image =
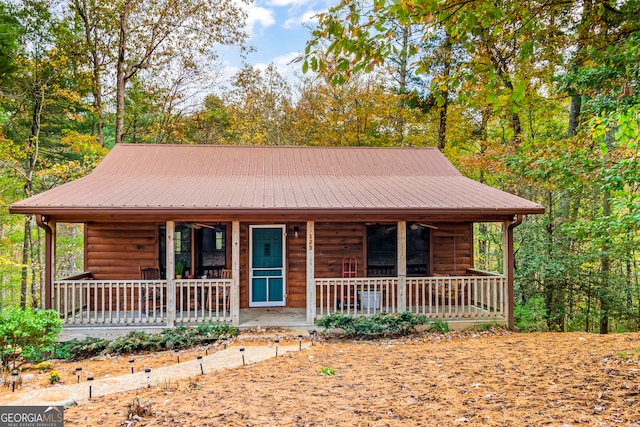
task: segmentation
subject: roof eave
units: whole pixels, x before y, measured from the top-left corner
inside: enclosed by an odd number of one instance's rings
[[[541,204],[536,207],[470,208],[463,207],[459,208],[382,208],[378,207],[372,208],[301,208],[297,207],[287,208],[280,207],[274,208],[261,208],[191,207],[176,207],[168,208],[146,207],[41,207],[12,205],[8,210],[13,214],[37,214],[53,216],[59,216],[72,215],[76,217],[80,216],[107,215],[160,215],[169,216],[178,214],[182,216],[186,214],[200,215],[215,214],[241,217],[242,216],[261,214],[268,215],[381,215],[398,214],[402,216],[413,215],[494,215],[498,216],[522,214],[543,214],[546,210]]]

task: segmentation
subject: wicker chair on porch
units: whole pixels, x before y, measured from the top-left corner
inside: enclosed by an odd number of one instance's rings
[[[219,300],[218,304],[219,308],[226,308],[226,310],[230,310],[230,290],[223,289],[221,293],[219,293]],[[221,269],[221,279],[232,279],[232,269]]]
[[[432,290],[432,295],[434,299],[438,299],[441,305],[455,304],[460,305],[463,303],[464,299],[462,281],[458,279],[448,279],[441,282],[437,282]],[[448,278],[451,275],[447,274],[434,273],[434,277]]]
[[[230,311],[230,292],[224,288],[220,288],[217,293],[217,299],[215,294],[214,297],[213,304],[215,305],[217,300],[217,306],[218,310],[223,310]],[[220,272],[220,279],[232,279],[232,269],[222,269]],[[209,299],[208,296],[205,300],[205,309],[209,309]]]
[[[166,300],[162,298],[162,288],[155,284],[149,285],[143,284],[142,289],[142,295],[141,299],[143,306],[143,313],[147,314],[147,306],[152,310],[165,307]],[[149,281],[155,281],[160,280],[160,272],[158,268],[154,267],[140,267],[140,280]]]

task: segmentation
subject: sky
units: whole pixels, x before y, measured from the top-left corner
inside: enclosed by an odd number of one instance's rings
[[[255,51],[247,55],[246,63],[262,70],[272,63],[277,66],[280,74],[289,79],[293,77],[294,70],[301,71],[301,63],[290,64],[292,60],[304,52],[306,42],[310,37],[309,27],[315,26],[317,19],[313,17],[321,12],[325,11],[331,6],[337,4],[339,0],[254,0],[253,4],[245,6],[248,14],[246,30],[250,37],[248,44],[254,47]],[[218,51],[223,62],[225,78],[230,78],[239,70],[243,63],[238,48],[226,47]]]

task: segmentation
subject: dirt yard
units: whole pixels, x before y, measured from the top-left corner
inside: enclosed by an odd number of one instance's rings
[[[558,334],[522,334],[494,331],[422,335],[404,339],[379,340],[372,342],[320,339],[313,347],[260,363],[195,377],[189,381],[95,399],[65,411],[65,426],[220,426],[432,426],[465,425],[501,426],[640,426],[640,334],[596,335],[574,333]],[[109,360],[110,374],[129,369],[128,356],[117,362]],[[167,363],[174,363],[175,354],[153,356]],[[193,357],[204,349],[195,349],[192,353],[184,352],[182,358]],[[69,365],[64,372],[73,374],[68,380],[76,379]],[[143,407],[132,405],[136,397]]]

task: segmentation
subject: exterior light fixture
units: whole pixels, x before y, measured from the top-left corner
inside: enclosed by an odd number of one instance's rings
[[[294,237],[297,238],[299,237],[299,228],[298,226],[294,226],[293,230],[294,232]]]
[[[89,399],[93,398],[92,397],[92,387],[91,382],[93,381],[94,377],[91,376],[86,379],[89,381]]]
[[[11,376],[12,374],[12,392],[16,392],[15,391],[16,384],[18,377],[19,374],[17,370],[13,370]]]

